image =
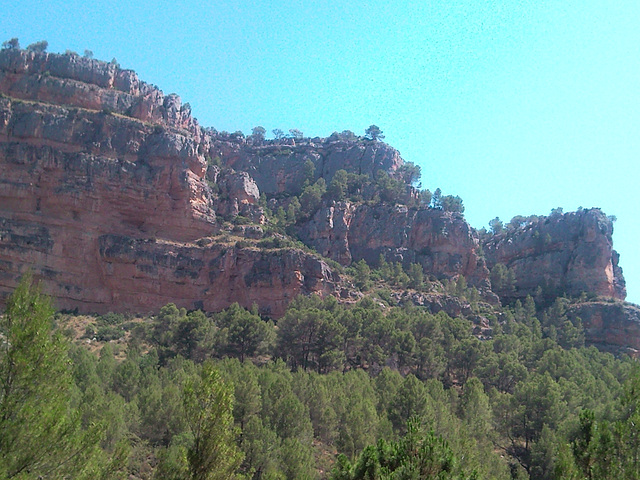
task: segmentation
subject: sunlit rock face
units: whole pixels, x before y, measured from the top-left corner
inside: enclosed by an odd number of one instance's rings
[[[131,117],[146,122],[161,124],[186,130],[199,140],[200,128],[192,116],[188,105],[183,106],[179,97],[174,94],[166,96],[156,87],[139,80],[137,74],[130,70],[124,70],[113,64],[74,55],[64,55],[30,52],[22,50],[3,50],[0,56],[0,92],[14,98],[93,110],[103,110]]]
[[[586,343],[594,345],[601,349],[617,353],[626,353],[635,357],[640,357],[640,306],[623,302],[586,302],[571,306],[568,311],[568,315],[573,318],[580,318],[584,327]]]
[[[425,272],[440,278],[453,278],[463,274],[472,285],[486,286],[488,271],[478,254],[479,246],[477,235],[461,215],[436,209],[383,205],[354,205],[348,202],[339,202],[321,209],[307,222],[302,225],[299,231],[300,238],[324,255],[345,265],[363,259],[372,265],[377,265],[381,254],[388,262],[400,262],[407,267],[413,262],[423,266]]]
[[[133,72],[120,70],[113,65],[68,55],[39,54],[21,51],[1,51],[0,56],[0,192],[0,294],[3,298],[15,287],[21,275],[30,270],[43,283],[45,291],[53,296],[57,307],[87,312],[125,311],[152,312],[169,302],[190,308],[218,310],[236,301],[248,307],[256,303],[264,314],[279,315],[296,294],[333,294],[337,278],[323,260],[298,250],[266,250],[206,240],[220,231],[219,216],[232,217],[241,214],[259,223],[265,219],[257,204],[260,194],[256,183],[245,173],[217,169],[206,161],[212,142],[175,95],[164,96],[158,89],[140,81]],[[259,228],[249,234],[254,239]]]
[[[237,170],[246,171],[256,182],[261,192],[270,195],[286,194],[299,195],[306,180],[313,182],[322,177],[328,185],[337,170],[343,170],[360,175],[365,175],[373,179],[380,170],[393,176],[404,162],[397,150],[383,142],[361,141],[346,141],[334,140],[330,137],[324,140],[319,138],[297,144],[284,144],[246,145],[229,142],[217,142],[218,156],[222,157],[227,165]]]

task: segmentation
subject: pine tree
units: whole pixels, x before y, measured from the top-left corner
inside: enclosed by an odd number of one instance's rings
[[[224,383],[219,372],[207,361],[203,366],[199,378],[187,382],[183,391],[183,403],[188,424],[194,438],[192,446],[188,449],[187,456],[191,480],[224,480],[236,478],[235,473],[238,469],[244,456],[235,443],[236,432],[233,426],[233,390],[231,386]]]
[[[52,334],[52,321],[53,311],[50,300],[32,285],[31,278],[27,275],[8,299],[6,311],[0,319],[0,478],[14,478],[26,476],[30,478],[62,478],[70,474],[79,479],[92,467],[91,462],[101,431],[95,426],[82,432],[79,417],[70,411],[70,399],[73,383],[66,343],[60,334]]]

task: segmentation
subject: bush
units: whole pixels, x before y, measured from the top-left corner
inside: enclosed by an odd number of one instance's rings
[[[109,312],[106,314],[98,317],[97,321],[98,325],[119,325],[125,321],[125,318],[123,314]]]
[[[15,37],[2,43],[2,49],[19,50],[20,48],[20,44],[18,38],[15,38]]]
[[[84,333],[85,338],[93,338],[96,334],[96,330],[95,325],[87,325],[85,328],[85,335]]]
[[[392,306],[396,306],[397,304],[393,297],[393,292],[388,288],[377,289],[376,293],[379,298],[384,301],[387,305]]]
[[[36,42],[27,46],[27,50],[32,52],[41,53],[45,52],[48,46],[48,42],[45,40],[41,40],[43,41]]]
[[[272,237],[261,240],[257,243],[257,247],[267,249],[273,249],[284,248],[291,245],[291,242],[286,239],[279,237]]]
[[[118,340],[124,336],[124,332],[120,328],[116,326],[106,325],[98,327],[95,337],[99,341],[106,342],[114,340]]]
[[[243,225],[255,223],[252,220],[246,217],[239,215],[233,219],[233,223],[236,225]]]

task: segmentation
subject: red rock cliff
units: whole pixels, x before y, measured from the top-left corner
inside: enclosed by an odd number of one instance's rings
[[[373,179],[382,171],[401,177],[403,161],[398,152],[384,143],[341,138],[288,140],[281,144],[213,134],[202,129],[176,95],[165,96],[160,90],[139,80],[135,73],[110,64],[76,56],[5,50],[0,52],[0,297],[7,295],[27,268],[46,280],[45,285],[59,307],[87,311],[150,311],[170,302],[190,308],[220,309],[237,300],[247,307],[256,301],[263,312],[278,316],[297,293],[334,293],[340,288],[339,279],[319,257],[293,248],[260,249],[254,241],[262,237],[263,212],[258,205],[261,192],[276,200],[299,194],[305,182],[322,177],[328,183],[339,168]],[[460,215],[434,209],[325,200],[322,207],[296,227],[300,239],[323,255],[344,264],[363,259],[375,266],[381,254],[391,261],[422,264],[426,273],[443,279],[462,275],[490,296],[487,270],[475,232]],[[516,295],[525,296],[545,284],[576,294],[583,291],[624,299],[624,283],[611,242],[612,224],[598,209],[550,217],[489,239],[483,245],[489,267],[502,262],[517,274]],[[232,231],[226,222],[241,215],[255,224]],[[365,200],[375,198],[364,190]]]
[[[0,56],[0,184],[0,295],[6,296],[29,268],[44,281],[46,291],[55,298],[57,307],[89,312],[124,311],[151,312],[170,302],[190,308],[220,309],[237,300],[247,307],[256,302],[266,314],[279,315],[297,293],[333,293],[337,279],[326,264],[312,255],[293,249],[259,250],[249,245],[206,240],[220,231],[217,212],[232,216],[247,208],[259,217],[259,210],[249,208],[257,202],[257,187],[246,174],[208,169],[205,154],[210,147],[208,140],[175,95],[164,97],[160,91],[138,80],[136,75],[105,63],[66,55],[40,54],[21,51],[1,51]],[[216,186],[225,196],[213,194],[210,185]]]

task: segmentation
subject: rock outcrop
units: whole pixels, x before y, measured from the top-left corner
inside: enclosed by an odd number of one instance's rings
[[[516,229],[495,235],[484,242],[483,247],[489,268],[499,263],[503,264],[514,272],[516,277],[515,292],[505,292],[506,297],[523,297],[536,294],[539,286],[557,295],[563,293],[578,295],[584,292],[622,300],[626,297],[625,284],[621,269],[618,264],[619,256],[613,249],[612,238],[613,228],[611,220],[599,209],[591,209],[565,214],[559,213],[528,222]]]
[[[581,303],[569,306],[567,315],[572,318],[580,317],[585,331],[585,339],[587,344],[595,345],[600,349],[610,351],[614,353],[626,353],[634,357],[640,357],[640,307],[629,303],[616,301],[598,301]]]
[[[333,259],[344,265],[363,259],[371,265],[377,265],[381,254],[387,261],[401,263],[407,268],[412,262],[422,265],[425,272],[441,278],[452,278],[463,274],[472,285],[487,289],[488,272],[483,259],[478,255],[479,244],[477,235],[460,214],[427,208],[412,208],[380,204],[373,206],[365,204],[355,205],[348,202],[339,202],[321,209],[299,229],[299,238],[323,255]]]
[[[199,141],[201,130],[196,121],[192,116],[188,105],[183,106],[179,97],[174,94],[165,96],[159,89],[140,80],[134,71],[121,69],[117,65],[74,55],[63,55],[31,52],[23,50],[3,50],[0,56],[0,92],[7,96],[14,98],[93,110],[102,110],[128,116],[143,121],[186,130]]]
[[[268,250],[223,243],[212,239],[202,239],[196,244],[178,244],[166,241],[139,239],[117,235],[103,235],[98,238],[98,253],[101,283],[109,304],[126,305],[138,311],[156,311],[161,306],[171,302],[209,311],[218,311],[236,302],[248,307],[257,304],[263,314],[277,317],[282,315],[290,301],[298,295],[314,293],[327,295],[335,293],[333,286],[340,280],[325,263],[311,255],[294,249]],[[103,310],[102,305],[96,302],[90,308]]]
[[[128,311],[147,313],[171,302],[183,307],[219,310],[236,301],[248,307],[256,302],[262,313],[278,317],[295,295],[317,293],[351,298],[351,290],[321,257],[347,265],[362,259],[375,266],[381,254],[387,261],[421,265],[427,275],[444,280],[464,275],[471,286],[477,287],[485,300],[495,304],[487,270],[501,262],[516,274],[515,292],[502,292],[505,298],[532,295],[542,286],[575,295],[585,292],[617,299],[625,297],[624,281],[612,243],[612,223],[597,209],[543,218],[481,241],[461,215],[433,208],[380,203],[380,181],[395,177],[393,202],[417,205],[414,189],[403,183],[404,163],[397,150],[381,142],[359,139],[352,134],[336,134],[326,139],[289,139],[277,142],[202,129],[176,94],[167,95],[116,65],[80,57],[2,49],[0,59],[0,302],[16,285],[21,275],[30,269],[61,308],[85,312]],[[361,191],[340,197],[360,200],[336,202],[326,196],[287,229],[319,254],[298,247],[285,237],[262,241],[267,230],[263,194],[277,208],[287,208],[304,187],[323,177],[327,186],[340,169],[361,176]],[[608,304],[580,312],[595,343],[598,337],[622,344],[625,333],[635,333],[637,311],[628,306],[610,313]],[[405,297],[417,304],[471,318],[470,306],[436,293],[409,292]],[[476,326],[483,332],[490,331],[486,318],[478,317]],[[631,323],[623,326],[626,315]]]
[[[243,143],[221,143],[216,146],[216,155],[224,159],[225,163],[236,170],[246,171],[256,182],[261,192],[270,195],[286,194],[299,195],[306,180],[315,181],[322,176],[328,185],[336,171],[343,169],[349,172],[374,178],[379,170],[393,175],[404,162],[396,149],[381,142],[364,141],[366,142],[332,140],[328,139],[316,139],[296,145],[269,144],[265,145],[247,145]]]

